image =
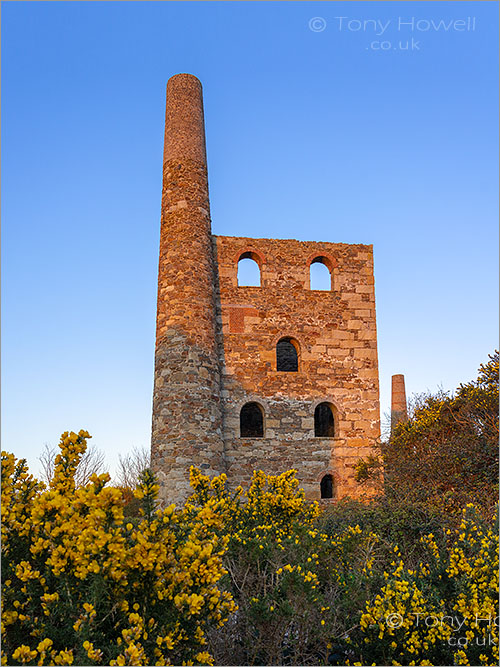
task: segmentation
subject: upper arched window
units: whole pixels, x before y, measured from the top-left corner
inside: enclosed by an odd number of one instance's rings
[[[331,474],[326,474],[322,479],[320,485],[321,494],[321,498],[329,499],[333,498],[333,478]]]
[[[317,290],[330,291],[332,288],[332,279],[330,266],[330,262],[326,257],[318,256],[311,261],[310,268],[310,290]]]
[[[240,437],[264,437],[264,412],[261,406],[255,402],[249,402],[242,406],[240,413]]]
[[[315,408],[314,419],[314,425],[315,437],[335,437],[335,423],[333,411],[331,405],[326,402],[322,402]]]
[[[277,371],[296,372],[298,371],[298,344],[294,339],[287,337],[282,339],[277,343],[276,350],[276,367]]]
[[[258,261],[257,262],[258,256],[252,252],[245,252],[240,257],[238,261],[238,265],[237,280],[238,286],[252,286],[261,287],[261,282],[260,267]]]

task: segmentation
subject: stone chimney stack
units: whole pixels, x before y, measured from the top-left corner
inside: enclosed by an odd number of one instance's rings
[[[391,410],[391,427],[393,428],[398,422],[405,422],[408,420],[404,374],[392,375],[392,387]]]
[[[168,502],[183,500],[189,493],[189,467],[194,464],[207,474],[219,474],[224,471],[220,390],[221,383],[215,319],[215,262],[212,245],[203,109],[202,88],[198,79],[191,74],[177,74],[168,80],[167,90],[158,286],[155,365],[152,430],[152,466],[159,479],[161,500]]]

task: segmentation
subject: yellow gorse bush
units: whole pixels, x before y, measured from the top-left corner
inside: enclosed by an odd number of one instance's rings
[[[86,431],[62,434],[53,480],[48,489],[30,476],[24,460],[17,461],[12,454],[2,453],[2,664],[128,665],[213,664],[206,647],[206,630],[212,625],[222,625],[236,607],[230,594],[219,589],[218,583],[225,571],[221,563],[228,539],[217,535],[211,528],[218,520],[211,507],[176,509],[173,505],[161,510],[154,509],[158,488],[153,476],[146,471],[136,493],[144,508],[142,519],[124,521],[122,493],[118,489],[107,486],[109,475],[94,476],[86,486],[75,488],[74,475],[89,436]]]
[[[191,468],[191,484],[195,492],[188,502],[190,508],[211,508],[215,516],[213,526],[218,535],[230,538],[224,561],[229,574],[224,578],[240,609],[226,625],[210,637],[218,664],[332,664],[333,638],[341,632],[345,609],[342,602],[351,600],[352,582],[368,577],[373,563],[373,551],[379,539],[371,532],[361,530],[358,526],[350,527],[337,536],[321,531],[317,523],[322,512],[317,502],[307,501],[293,470],[277,475],[268,475],[259,470],[254,472],[248,489],[238,488],[231,492],[227,487],[225,474],[212,479]]]
[[[386,583],[372,602],[368,603],[360,621],[365,647],[360,653],[371,662],[374,658],[377,664],[408,665],[497,665],[499,657],[498,646],[498,532],[484,526],[472,504],[464,509],[461,525],[453,533],[449,531],[450,545],[442,554],[432,534],[421,539],[429,551],[429,558],[415,570],[406,569],[402,560],[398,556],[393,562],[394,570],[385,573]]]
[[[211,480],[197,469],[191,469],[191,483],[195,492],[188,502],[189,511],[212,509],[211,525],[216,533],[229,538],[228,549],[224,557],[229,574],[224,577],[240,609],[212,640],[219,664],[359,664],[430,665],[471,664],[496,665],[498,660],[498,538],[490,523],[487,527],[473,506],[467,507],[459,529],[437,540],[431,532],[421,538],[422,559],[414,569],[407,568],[398,546],[385,542],[370,530],[351,525],[331,532],[322,529],[318,504],[307,502],[292,470],[277,476],[269,476],[257,470],[246,493],[241,487],[230,493],[224,475]]]
[[[122,491],[108,486],[109,475],[94,476],[86,486],[75,486],[75,471],[86,446],[87,432],[63,434],[53,480],[48,489],[29,475],[25,462],[2,453],[2,660],[3,664],[106,665],[217,664],[327,664],[491,665],[498,664],[498,533],[469,505],[456,531],[420,532],[419,557],[410,570],[398,546],[365,526],[329,523],[316,503],[307,501],[293,470],[274,476],[255,471],[248,489],[228,490],[225,474],[211,479],[193,467],[189,474],[194,493],[183,506],[157,509],[157,480],[146,470],[134,494],[141,505],[141,517],[125,518]]]

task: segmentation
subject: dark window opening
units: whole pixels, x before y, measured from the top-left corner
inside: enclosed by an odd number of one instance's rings
[[[314,419],[315,437],[334,437],[335,433],[335,428],[333,412],[328,403],[321,403],[315,408]]]
[[[320,484],[321,492],[321,498],[333,498],[333,479],[331,474],[326,474],[322,479]]]
[[[277,364],[277,371],[294,372],[298,372],[298,356],[297,349],[288,337],[279,341],[276,348]]]
[[[250,402],[243,406],[240,413],[240,437],[263,437],[264,433],[264,425],[263,412],[261,406],[255,402]]]

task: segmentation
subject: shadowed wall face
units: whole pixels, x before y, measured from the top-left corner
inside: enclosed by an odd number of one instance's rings
[[[220,374],[215,328],[215,277],[212,247],[201,83],[189,74],[179,74],[168,80],[167,91],[159,267],[152,435],[152,464],[159,477],[161,499],[170,501],[184,499],[189,492],[189,465],[195,465],[212,474],[224,472],[224,463],[222,453],[220,398]]]

